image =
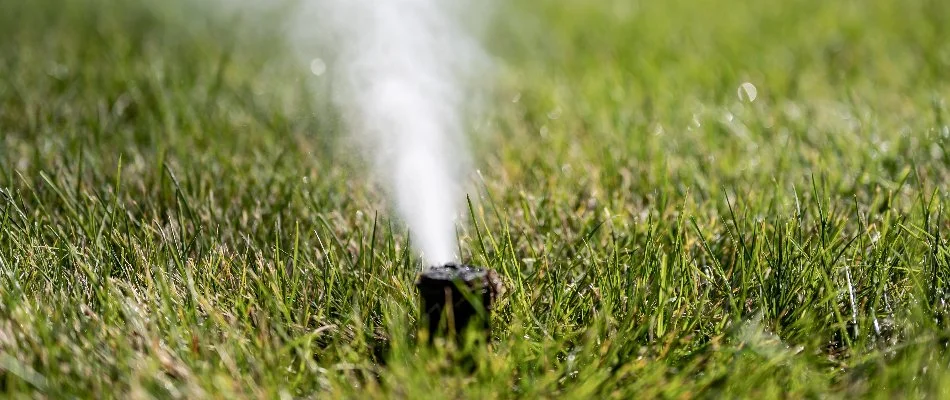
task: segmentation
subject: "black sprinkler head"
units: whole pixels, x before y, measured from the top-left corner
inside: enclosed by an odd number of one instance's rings
[[[486,343],[490,338],[490,313],[499,296],[503,294],[504,287],[497,273],[491,269],[463,264],[450,263],[443,265],[430,267],[423,271],[416,282],[416,286],[422,298],[423,320],[427,322],[430,344],[437,337],[449,336],[461,341],[462,333],[469,329],[483,332]]]

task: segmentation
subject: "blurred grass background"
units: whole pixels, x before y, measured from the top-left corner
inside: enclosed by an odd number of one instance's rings
[[[944,211],[947,197],[950,75],[950,3],[938,0],[788,1],[774,4],[741,0],[603,1],[558,0],[514,1],[499,3],[485,41],[499,65],[484,116],[472,122],[472,142],[478,171],[472,178],[470,220],[460,230],[464,259],[502,271],[511,292],[496,314],[492,349],[474,349],[475,372],[453,366],[446,355],[415,345],[417,306],[412,281],[421,266],[352,149],[327,103],[326,85],[284,40],[286,9],[254,13],[203,2],[0,0],[0,364],[0,390],[13,397],[74,397],[554,397],[595,398],[664,397],[941,397],[948,389],[946,300],[950,266]],[[756,100],[739,98],[745,82],[756,86]]]

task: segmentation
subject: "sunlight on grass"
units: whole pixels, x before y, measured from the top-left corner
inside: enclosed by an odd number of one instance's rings
[[[252,16],[178,1],[0,1],[0,178],[0,391],[12,396],[44,393],[50,397],[294,397],[401,398],[568,397],[575,398],[940,396],[948,390],[950,247],[945,234],[950,158],[947,95],[950,91],[950,2],[934,0],[792,1],[777,3],[729,0],[647,2],[556,0],[502,2],[486,41],[499,62],[497,85],[471,130],[478,173],[470,179],[470,220],[459,228],[464,260],[500,271],[509,289],[494,316],[493,346],[449,354],[417,344],[418,298],[412,283],[421,266],[404,234],[329,107],[326,66],[296,59],[279,37],[284,9]],[[475,361],[472,369],[452,363],[463,356]]]

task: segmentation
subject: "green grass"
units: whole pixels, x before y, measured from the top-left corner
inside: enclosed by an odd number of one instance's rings
[[[501,271],[509,290],[495,314],[491,349],[471,349],[475,370],[455,366],[448,355],[417,344],[418,301],[412,283],[420,266],[401,227],[326,105],[325,83],[308,72],[281,38],[281,12],[245,14],[176,1],[0,0],[0,393],[0,397],[267,398],[283,397],[420,398],[548,397],[589,398],[722,397],[944,397],[950,390],[950,243],[947,238],[950,170],[950,3],[939,0],[795,0],[778,3],[746,0],[634,1],[528,0],[501,2],[487,40],[500,65],[485,116],[473,124],[472,139],[478,174],[472,176],[470,219],[459,230],[465,260]],[[755,102],[739,100],[736,89],[746,81],[758,88]]]

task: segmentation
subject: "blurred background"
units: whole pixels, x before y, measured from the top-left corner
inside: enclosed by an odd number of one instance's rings
[[[791,1],[774,4],[735,0],[652,1],[500,1],[484,40],[500,67],[484,114],[471,124],[480,169],[495,179],[540,190],[558,175],[603,196],[645,196],[652,188],[670,181],[701,196],[719,191],[719,186],[754,187],[749,183],[776,180],[779,185],[800,181],[812,173],[828,174],[851,186],[877,179],[899,179],[902,169],[912,164],[945,165],[940,128],[950,60],[947,40],[948,5],[939,0]],[[204,179],[245,179],[256,168],[291,168],[294,176],[332,173],[355,158],[339,150],[341,129],[333,112],[327,109],[326,77],[311,74],[309,61],[296,56],[284,38],[291,7],[254,10],[227,2],[50,1],[2,2],[2,99],[3,163],[23,173],[56,166],[77,168],[80,148],[91,170],[113,170],[122,156],[132,177],[166,160],[181,165],[183,171],[206,171]],[[743,86],[755,89],[755,100],[738,93]],[[921,172],[943,175],[943,167]]]
[[[950,2],[943,0],[666,0],[510,0],[497,2],[482,40],[496,64],[468,127],[474,162],[467,222],[458,226],[463,260],[495,268],[507,277],[512,295],[497,311],[497,345],[474,380],[465,372],[448,379],[441,357],[422,363],[403,341],[418,312],[411,283],[420,264],[407,250],[405,235],[330,104],[329,74],[286,41],[293,6],[255,9],[228,1],[0,0],[0,367],[0,390],[43,388],[65,396],[114,391],[174,397],[234,391],[248,397],[303,396],[324,390],[337,396],[490,395],[503,391],[528,397],[687,397],[711,388],[738,396],[901,393],[906,384],[932,394],[946,393],[948,248],[943,213],[949,176]],[[396,349],[386,369],[375,356],[388,346]]]

